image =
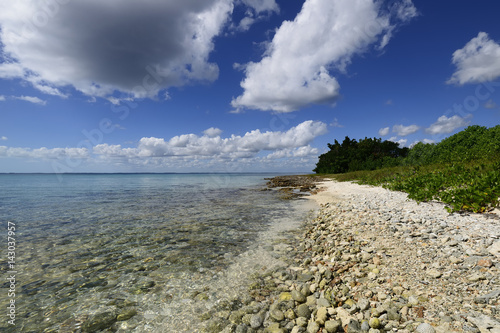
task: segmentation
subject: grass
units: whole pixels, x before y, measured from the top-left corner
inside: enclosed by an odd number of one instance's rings
[[[409,198],[421,202],[437,200],[447,204],[446,209],[450,212],[462,212],[466,211],[482,213],[499,206],[500,188],[500,156],[487,160],[461,161],[445,164],[437,164],[421,166],[401,166],[369,171],[358,171],[341,174],[320,175],[340,181],[355,181],[361,184],[366,184],[380,186],[393,190],[409,193]]]

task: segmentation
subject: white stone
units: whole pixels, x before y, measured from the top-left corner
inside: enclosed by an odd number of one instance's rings
[[[490,253],[495,256],[500,257],[500,241],[497,241],[488,249],[489,253]]]

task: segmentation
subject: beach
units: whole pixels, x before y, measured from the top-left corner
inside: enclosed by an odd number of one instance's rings
[[[249,289],[249,296],[242,302],[242,306],[210,313],[205,324],[204,332],[267,332],[271,333],[292,332],[372,332],[500,332],[500,273],[500,221],[497,214],[448,214],[441,203],[433,202],[416,204],[403,193],[347,182],[326,181],[317,184],[321,190],[305,198],[319,204],[319,209],[287,241],[274,246],[274,252],[283,254],[288,265],[267,271],[255,277]],[[297,192],[301,187],[289,185],[289,190],[278,189],[284,192]]]

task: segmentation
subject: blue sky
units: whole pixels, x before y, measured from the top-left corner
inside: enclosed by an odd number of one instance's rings
[[[348,136],[352,138],[379,137],[409,146],[419,141],[436,142],[471,125],[494,126],[500,124],[500,5],[499,1],[361,0],[235,0],[145,1],[49,0],[35,5],[31,1],[1,2],[0,10],[0,172],[234,172],[257,171],[310,172],[328,143]]]

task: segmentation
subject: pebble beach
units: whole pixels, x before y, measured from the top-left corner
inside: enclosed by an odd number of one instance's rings
[[[417,204],[403,193],[390,191],[382,188],[327,180],[313,186],[308,182],[306,189],[314,193],[299,200],[313,200],[319,207],[301,227],[288,233],[274,244],[273,251],[285,264],[255,275],[248,287],[248,294],[202,315],[204,321],[203,332],[272,333],[376,332],[487,332],[500,333],[500,219],[497,211],[486,214],[449,214],[441,203],[435,202]],[[274,187],[286,194],[299,193],[302,186],[275,180]]]

